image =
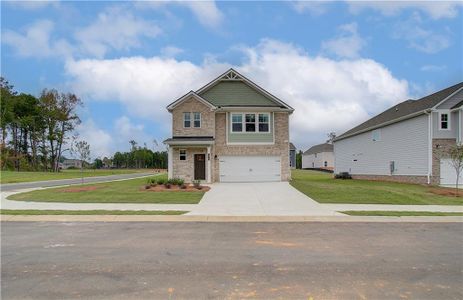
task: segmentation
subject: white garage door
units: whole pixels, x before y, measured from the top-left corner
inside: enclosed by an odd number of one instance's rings
[[[222,156],[220,159],[220,182],[256,182],[281,181],[281,162],[280,157],[276,156]]]
[[[456,181],[456,173],[455,169],[452,165],[450,159],[441,159],[440,166],[440,173],[441,171],[440,178],[440,184],[443,185],[455,185]],[[463,184],[463,174],[460,174],[459,183],[459,184]]]

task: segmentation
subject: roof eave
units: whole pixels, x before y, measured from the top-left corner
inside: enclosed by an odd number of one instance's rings
[[[432,110],[430,109],[425,109],[405,116],[388,121],[383,123],[360,130],[347,135],[342,135],[334,139],[333,142],[335,142],[351,137],[370,131],[379,128],[403,121],[429,112]]]
[[[196,92],[192,91],[191,91],[186,94],[182,96],[170,104],[166,107],[169,112],[171,112],[173,109],[184,101],[191,97],[193,97],[207,106],[210,107],[211,110],[215,110],[217,108],[214,105],[199,95]]]

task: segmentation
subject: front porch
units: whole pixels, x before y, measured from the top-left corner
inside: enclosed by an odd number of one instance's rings
[[[212,183],[212,149],[214,141],[213,137],[174,137],[163,142],[168,146],[168,178],[180,178],[184,180],[188,183],[198,180],[202,182]]]

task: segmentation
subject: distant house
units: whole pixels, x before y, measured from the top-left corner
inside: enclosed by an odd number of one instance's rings
[[[323,144],[315,145],[303,153],[302,158],[302,169],[320,169],[333,170],[334,164],[333,145],[328,143]]]
[[[81,160],[75,159],[65,159],[60,165],[61,169],[67,169],[71,167],[75,168],[80,169],[82,164]]]
[[[356,178],[374,179],[429,184],[439,184],[444,185],[455,184],[456,174],[445,155],[449,148],[463,141],[463,82],[457,84],[417,100],[407,100],[394,106],[339,136],[334,140],[335,172],[349,172]]]
[[[293,143],[289,143],[289,157],[290,167],[291,169],[295,169],[296,167],[296,150],[297,150]]]

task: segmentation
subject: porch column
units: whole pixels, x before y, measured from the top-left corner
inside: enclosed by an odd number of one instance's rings
[[[168,148],[168,179],[174,178],[173,177],[173,150],[172,146],[169,145]]]
[[[211,183],[211,152],[211,148],[209,145],[207,148],[206,161],[207,177],[207,183]]]

